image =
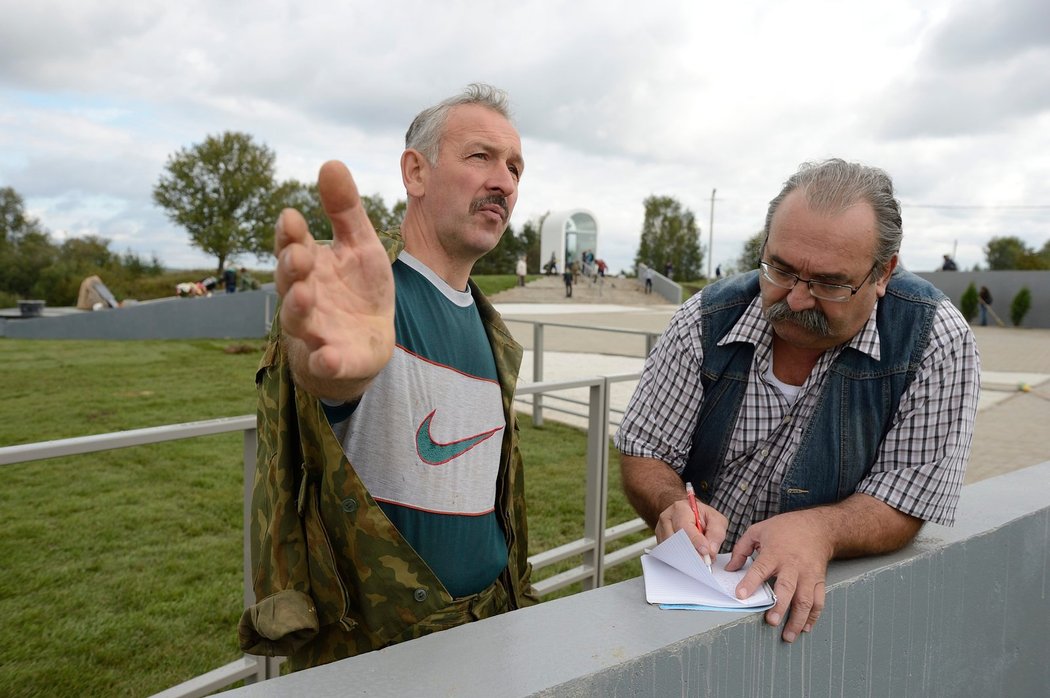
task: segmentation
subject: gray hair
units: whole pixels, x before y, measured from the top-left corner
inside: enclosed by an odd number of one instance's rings
[[[765,223],[763,249],[769,236],[772,219],[776,210],[786,197],[796,190],[804,190],[809,206],[815,210],[830,213],[837,213],[862,200],[868,202],[874,210],[878,229],[873,264],[876,278],[884,273],[894,255],[899,252],[902,236],[902,220],[899,201],[894,197],[893,183],[888,174],[881,169],[848,162],[837,158],[818,163],[804,163],[785,183],[780,193],[770,202]]]
[[[420,112],[412,122],[406,134],[405,141],[405,149],[415,149],[422,153],[432,167],[437,163],[440,143],[449,112],[455,107],[475,104],[491,109],[510,121],[511,118],[507,93],[490,85],[479,83],[471,83],[464,91]]]

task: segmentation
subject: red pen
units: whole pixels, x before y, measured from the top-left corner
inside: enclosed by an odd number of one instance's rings
[[[690,506],[694,514],[695,525],[702,535],[704,531],[702,526],[694,489],[690,482],[686,482],[685,487]],[[712,563],[709,553],[704,553],[702,557],[704,562],[711,571]]]

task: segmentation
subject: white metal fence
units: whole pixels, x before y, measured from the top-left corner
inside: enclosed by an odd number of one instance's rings
[[[586,388],[589,392],[586,415],[588,423],[587,434],[584,530],[582,538],[530,557],[536,571],[570,558],[583,557],[579,565],[534,584],[541,596],[578,582],[587,590],[603,585],[605,569],[639,557],[645,547],[654,544],[652,538],[606,553],[609,543],[646,529],[641,518],[608,526],[607,520],[610,414],[608,399],[610,383],[638,380],[638,373],[615,376],[594,377],[562,382],[535,383],[517,388],[516,397],[528,404],[530,397],[535,409],[540,410],[539,397],[567,390]],[[236,417],[169,425],[0,448],[0,465],[12,465],[26,462],[240,431],[243,435],[244,486],[243,494],[243,554],[244,602],[246,606],[253,604],[249,539],[252,485],[256,466],[257,421],[253,414]],[[251,683],[276,676],[280,660],[246,655],[240,659],[157,694],[166,698],[204,696],[241,680]]]

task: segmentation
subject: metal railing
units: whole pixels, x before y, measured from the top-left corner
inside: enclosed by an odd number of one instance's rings
[[[607,528],[607,509],[610,413],[608,403],[609,385],[614,382],[638,380],[638,373],[625,375],[587,378],[569,381],[531,384],[519,387],[515,394],[520,398],[532,396],[535,401],[542,395],[565,390],[584,388],[589,390],[585,495],[584,533],[582,538],[528,558],[536,571],[573,557],[582,556],[581,564],[533,584],[541,596],[580,581],[586,590],[603,585],[605,569],[640,556],[644,548],[655,541],[650,538],[607,554],[606,544],[646,529],[644,522],[636,519]],[[243,491],[243,589],[245,607],[254,604],[249,541],[252,486],[255,478],[257,434],[255,415],[169,425],[0,448],[0,465],[7,465],[239,431],[243,433],[244,486]],[[280,659],[245,655],[237,660],[159,693],[164,698],[204,696],[241,680],[251,684],[278,675]]]
[[[661,333],[644,330],[634,330],[614,327],[594,326],[583,326],[564,323],[508,318],[503,318],[505,323],[527,324],[532,326],[532,340],[533,354],[532,359],[533,381],[537,383],[542,382],[544,378],[545,330],[548,327],[579,331],[612,333],[644,337],[644,355],[649,356]],[[545,403],[543,394],[538,392],[534,394],[531,404],[533,425],[543,426],[543,409],[577,415],[574,410],[550,406]],[[559,398],[559,401],[584,407],[587,403],[566,398]],[[626,377],[621,380],[637,380],[638,376],[634,373],[632,377]],[[518,395],[527,394],[519,390]],[[618,411],[610,408],[614,412]]]

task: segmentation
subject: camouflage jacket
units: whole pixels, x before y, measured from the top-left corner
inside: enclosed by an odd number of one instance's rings
[[[258,450],[250,529],[254,591],[258,603],[246,609],[239,624],[240,647],[247,653],[289,657],[295,669],[358,654],[438,630],[434,619],[451,618],[456,604],[431,570],[382,512],[348,461],[317,399],[295,389],[279,326],[275,320],[256,378],[258,390]],[[499,578],[509,609],[530,605],[537,600],[530,584],[531,566],[527,561],[527,533],[522,462],[517,442],[518,428],[511,401],[523,352],[477,287],[469,282],[496,361],[507,428],[504,433],[497,487],[497,509],[508,544],[508,565]],[[392,263],[403,246],[398,233],[383,237]],[[473,617],[483,617],[472,607]]]

